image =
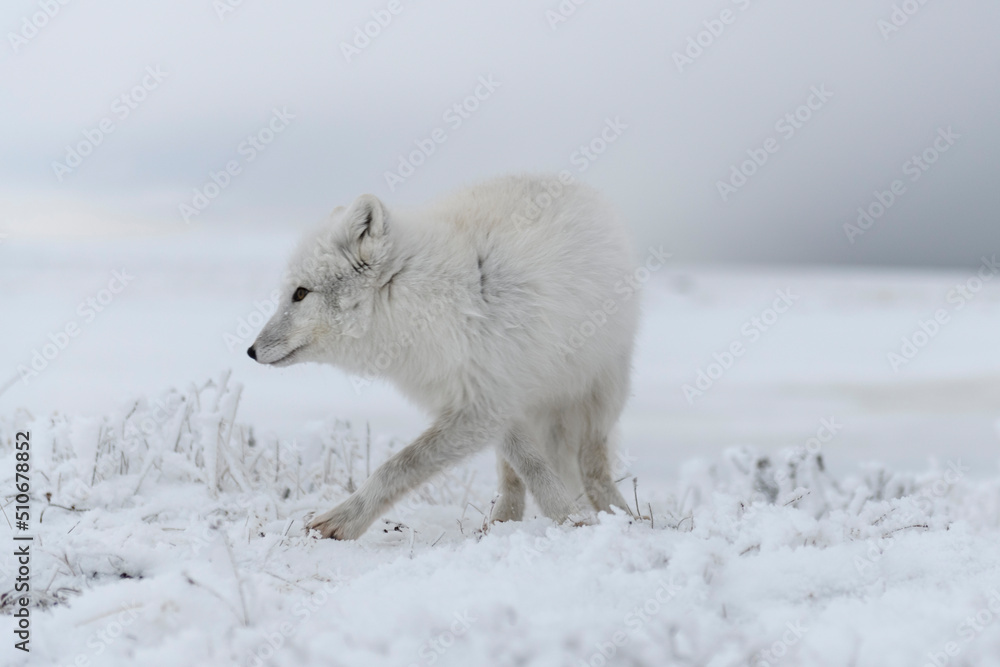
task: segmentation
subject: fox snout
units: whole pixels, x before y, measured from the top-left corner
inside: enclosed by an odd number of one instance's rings
[[[309,336],[307,332],[299,331],[298,333],[291,331],[293,324],[287,318],[277,314],[272,320],[266,324],[256,339],[247,350],[247,355],[257,363],[279,367],[283,367],[306,360],[307,350],[315,339]]]

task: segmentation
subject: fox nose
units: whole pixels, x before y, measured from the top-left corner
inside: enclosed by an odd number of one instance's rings
[[[255,360],[257,359],[257,355],[254,346],[252,346],[248,348],[247,353],[250,358]]]

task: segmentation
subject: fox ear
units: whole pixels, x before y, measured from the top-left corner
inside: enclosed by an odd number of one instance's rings
[[[345,221],[353,239],[360,242],[366,238],[375,240],[380,239],[387,234],[388,228],[386,211],[381,201],[372,194],[363,194],[354,201],[345,215]]]

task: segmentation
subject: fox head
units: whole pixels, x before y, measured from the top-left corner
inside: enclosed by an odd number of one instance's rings
[[[381,200],[368,194],[359,196],[348,208],[339,207],[331,214],[329,222],[314,232],[302,242],[290,263],[276,312],[263,328],[247,352],[250,357],[263,364],[285,366],[306,361],[337,362],[345,355],[345,339],[361,338],[370,330],[379,290],[383,287],[390,247],[388,216]]]

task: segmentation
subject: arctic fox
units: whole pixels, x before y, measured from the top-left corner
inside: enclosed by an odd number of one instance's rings
[[[327,538],[356,539],[405,493],[471,454],[491,445],[496,446],[500,495],[490,518],[497,521],[521,520],[527,488],[545,515],[561,523],[577,511],[576,500],[585,494],[595,510],[629,509],[613,481],[608,441],[626,402],[638,312],[635,258],[624,226],[596,191],[572,182],[565,171],[560,177],[507,176],[466,188],[418,212],[390,211],[374,195],[361,195],[349,206],[335,209],[329,222],[306,238],[291,261],[279,307],[247,352],[252,359],[279,367],[306,361],[330,363],[354,374],[387,377],[409,398],[433,414],[433,424],[411,444],[387,460],[350,498],[307,524]]]

